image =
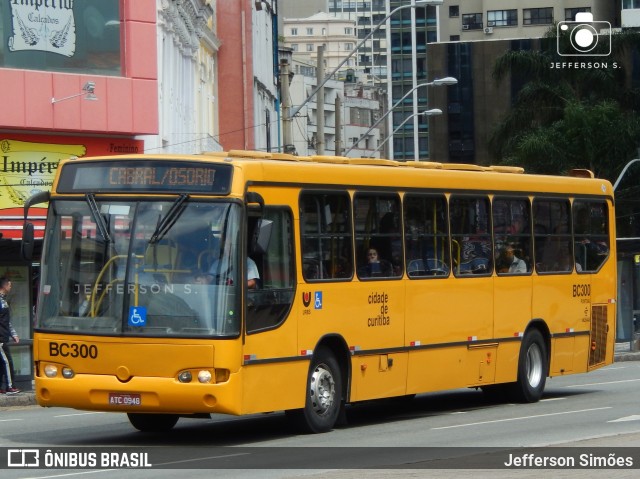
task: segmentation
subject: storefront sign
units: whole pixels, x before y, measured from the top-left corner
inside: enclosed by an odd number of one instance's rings
[[[144,142],[139,140],[117,138],[118,139],[41,135],[0,134],[0,231],[4,238],[20,239],[23,219],[23,209],[26,199],[39,192],[50,190],[57,170],[59,161],[65,158],[76,157],[142,153]],[[36,237],[41,239],[46,205],[37,205],[30,210],[30,216],[41,220],[36,226]]]
[[[10,2],[12,21],[12,33],[8,41],[9,51],[45,51],[70,57],[74,55],[76,47],[76,29],[73,11],[73,0],[32,1],[28,2],[14,0]],[[50,8],[43,8],[46,4]]]

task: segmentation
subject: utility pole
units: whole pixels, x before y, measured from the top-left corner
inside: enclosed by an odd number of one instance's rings
[[[281,96],[282,100],[281,104],[282,108],[283,134],[283,149],[284,153],[290,153],[295,154],[295,147],[293,143],[292,132],[292,119],[290,115],[291,105],[291,101],[289,87],[289,65],[287,59],[282,59],[280,63],[280,78]]]
[[[342,104],[340,96],[337,93],[335,101],[335,156],[342,156],[342,132],[341,128],[342,120],[341,116],[342,110]]]
[[[324,155],[325,151],[325,141],[324,137],[325,123],[324,112],[325,114],[324,103],[325,99],[324,82],[324,46],[320,45],[317,49],[317,85],[322,85],[318,91],[317,96],[316,121],[317,125],[316,142],[316,153],[319,155]]]

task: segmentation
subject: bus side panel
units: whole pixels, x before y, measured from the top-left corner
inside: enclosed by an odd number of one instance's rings
[[[551,344],[552,353],[549,372],[550,376],[555,376],[570,373],[572,373],[574,369],[574,361],[575,337],[566,337],[556,338],[558,337],[552,339]]]
[[[351,402],[359,401],[384,397],[393,397],[406,395],[406,377],[408,354],[382,354],[378,355],[358,356],[352,359],[353,371],[352,377]]]
[[[309,360],[301,356],[300,351],[297,346],[297,310],[296,303],[300,303],[296,298],[292,309],[284,323],[272,330],[246,335],[243,356],[250,359],[242,369],[244,395],[242,401],[242,413],[253,413],[304,407],[304,400],[305,384],[309,367]],[[250,361],[269,361],[269,364],[251,364]]]
[[[424,392],[458,388],[466,386],[465,359],[467,351],[466,347],[454,347],[420,350],[410,353],[407,394],[416,394]]]
[[[589,331],[590,297],[581,297],[573,294],[574,286],[578,284],[589,284],[591,275],[561,274],[552,275],[538,275],[533,278],[532,318],[543,320],[548,327],[552,338],[559,337],[563,338],[574,337],[578,338],[574,343],[574,352],[581,347],[579,337]],[[551,371],[557,374],[561,365],[567,366],[567,361],[564,357],[567,353],[567,344],[553,341],[551,345],[550,357]],[[571,371],[574,373],[581,372],[585,370],[574,358]],[[560,345],[557,350],[555,345]]]
[[[243,389],[242,414],[246,414],[303,408],[305,404],[305,385],[309,369],[309,361],[300,360],[289,362],[279,362],[253,365],[244,367],[242,371]]]
[[[505,275],[494,278],[494,337],[501,342],[499,347],[495,381],[498,383],[515,382],[517,378],[520,342],[513,339],[520,336],[532,319],[532,297],[531,286],[533,280],[532,276],[523,276]]]
[[[484,352],[479,353],[471,346],[478,341],[493,339],[493,278],[469,275],[457,278],[412,280],[406,281],[407,329],[405,340],[406,346],[433,348],[426,352],[412,352],[409,359],[409,372],[407,380],[407,393],[416,393],[461,387],[477,383],[480,375],[480,370],[486,366],[486,356]],[[487,375],[483,373],[483,379],[487,380]]]

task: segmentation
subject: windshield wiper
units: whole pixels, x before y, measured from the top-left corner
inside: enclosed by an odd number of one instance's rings
[[[95,196],[89,192],[86,196],[86,200],[91,212],[97,228],[100,233],[107,243],[111,243],[112,241],[108,231],[108,228],[103,216],[100,213],[95,200]]]
[[[181,194],[172,205],[167,213],[157,226],[149,241],[149,244],[153,244],[158,242],[174,224],[184,209],[183,203],[189,198],[189,194]]]

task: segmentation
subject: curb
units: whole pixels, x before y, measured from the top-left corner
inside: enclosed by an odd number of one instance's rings
[[[27,406],[37,405],[34,391],[24,391],[16,395],[7,396],[6,394],[0,395],[0,408]],[[629,351],[627,352],[619,352],[615,354],[614,362],[637,361],[640,361],[640,351]]]

